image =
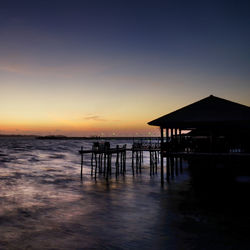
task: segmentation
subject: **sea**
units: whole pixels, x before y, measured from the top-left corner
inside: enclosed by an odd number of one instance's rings
[[[210,181],[205,192],[199,192],[190,173],[188,162],[183,161],[183,172],[161,186],[160,173],[150,176],[149,165],[149,155],[145,152],[142,167],[142,172],[133,175],[132,169],[131,155],[128,151],[126,166],[127,170],[126,175],[112,176],[108,181],[101,175],[97,175],[96,179],[91,176],[90,155],[84,155],[83,178],[80,178],[80,148],[88,149],[92,147],[93,140],[40,140],[35,138],[13,137],[2,137],[0,141],[0,249],[171,249],[214,249],[250,249],[250,211],[243,209],[249,198],[247,195],[240,203],[235,204],[234,194],[224,203],[212,198],[209,190],[213,185],[213,180]],[[111,140],[111,146],[122,145],[126,144],[129,149],[132,144],[132,140]]]

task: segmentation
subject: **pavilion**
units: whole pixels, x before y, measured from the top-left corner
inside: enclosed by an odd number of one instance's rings
[[[153,126],[159,126],[161,133],[161,158],[162,178],[163,176],[163,157],[167,157],[172,155],[187,155],[191,156],[204,155],[208,156],[221,155],[244,154],[250,155],[250,107],[211,95],[207,97],[147,123]]]
[[[189,143],[198,136],[209,139],[209,146],[205,149],[210,152],[218,150],[223,150],[215,146],[219,139],[224,138],[224,142],[228,147],[223,149],[226,153],[230,147],[241,147],[242,152],[243,151],[249,150],[246,139],[250,134],[250,107],[234,102],[210,95],[210,96],[163,116],[148,123],[150,125],[159,126],[161,130],[161,140],[166,149],[171,150],[183,150],[184,148],[183,142],[187,142],[186,137],[189,137]],[[188,148],[191,150],[202,150],[197,145],[193,145],[193,148]],[[188,130],[192,132],[188,134],[182,133],[183,130]],[[235,143],[239,145],[232,145]]]

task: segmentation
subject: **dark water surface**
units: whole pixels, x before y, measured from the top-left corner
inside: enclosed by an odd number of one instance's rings
[[[80,159],[78,151],[82,145],[86,148],[91,147],[92,141],[48,140],[1,138],[0,144],[0,249],[143,249],[249,249],[249,216],[231,210],[227,205],[225,209],[211,210],[208,204],[201,203],[197,198],[186,166],[183,174],[175,178],[171,183],[161,187],[159,174],[152,177],[149,176],[149,160],[147,154],[144,159],[142,174],[133,176],[131,172],[131,159],[128,154],[127,166],[128,172],[125,177],[121,176],[117,179],[113,176],[109,182],[100,177],[96,181],[90,177],[89,157],[85,157],[84,172],[84,179],[80,181]],[[129,142],[123,141],[112,141],[113,145],[127,143],[129,148]]]

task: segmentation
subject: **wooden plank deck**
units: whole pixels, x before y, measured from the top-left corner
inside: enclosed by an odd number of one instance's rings
[[[111,148],[107,150],[95,150],[91,149],[87,150],[80,150],[79,153],[82,154],[96,153],[98,154],[103,153],[110,154],[108,153],[113,154],[120,152],[126,151],[127,152],[137,151],[142,152],[150,152],[161,151],[161,149],[159,148],[125,148],[127,149],[121,148]]]
[[[169,152],[163,151],[163,153],[164,157],[169,156],[176,156],[180,157],[191,156],[226,156],[245,157],[250,157],[250,153],[236,152],[221,153],[211,152]],[[111,148],[107,150],[95,150],[91,149],[87,150],[80,150],[79,153],[81,154],[98,153],[96,154],[105,153],[109,153],[114,154],[118,152],[123,152],[124,150],[128,152],[136,151],[143,152],[152,152],[159,151],[160,153],[161,149],[159,148],[148,148],[144,147],[146,148],[125,148],[127,149],[121,148]]]

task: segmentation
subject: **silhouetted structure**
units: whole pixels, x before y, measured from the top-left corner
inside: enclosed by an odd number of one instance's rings
[[[100,175],[102,172],[104,176],[108,179],[109,177],[112,173],[112,155],[116,155],[116,164],[115,162],[116,168],[116,175],[117,177],[120,173],[125,174],[126,170],[126,144],[122,147],[120,148],[117,144],[116,148],[110,148],[110,143],[108,142],[98,143],[100,142],[94,142],[92,148],[92,149],[84,151],[82,147],[80,151],[79,152],[81,155],[81,176],[82,178],[83,162],[83,155],[89,153],[91,153],[91,175],[92,177],[94,173],[95,179],[98,171]]]
[[[118,144],[115,148],[110,148],[110,142],[98,141],[93,143],[92,149],[83,150],[83,146],[79,152],[81,156],[81,179],[83,172],[83,156],[86,154],[91,154],[91,176],[97,177],[97,172],[104,175],[107,180],[112,173],[112,156],[116,156],[115,163],[115,173],[116,177],[120,174],[126,174],[126,154],[129,150],[131,152],[131,156],[132,162],[131,166],[133,175],[136,173],[137,174],[142,172],[143,152],[149,152],[150,158],[150,175],[157,173],[157,165],[159,161],[160,143],[152,143],[150,138],[150,143],[143,143],[143,141],[137,142],[134,141],[131,148],[127,148],[125,143],[121,148]]]
[[[159,118],[147,123],[150,125],[159,126],[161,130],[161,159],[162,179],[163,181],[163,157],[177,155],[175,156],[188,155],[225,155],[242,154],[249,155],[250,151],[250,107],[227,100],[210,95],[210,96]],[[191,131],[185,134],[181,131]]]

